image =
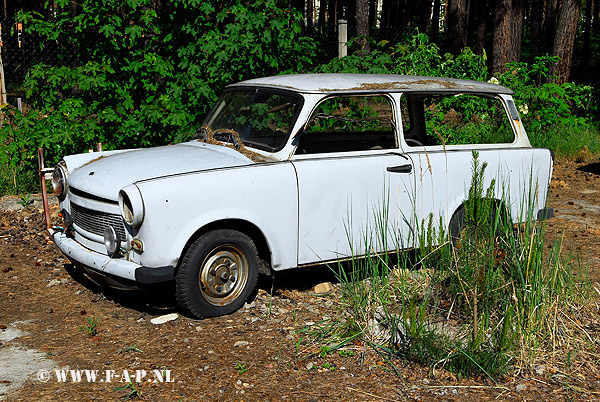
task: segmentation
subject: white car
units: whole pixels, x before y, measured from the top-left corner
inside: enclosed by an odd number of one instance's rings
[[[395,75],[317,74],[276,76],[245,81],[227,87],[192,141],[158,148],[97,152],[66,156],[51,173],[54,192],[59,197],[64,223],[61,227],[48,226],[55,243],[75,265],[115,286],[146,285],[175,280],[177,300],[184,311],[199,318],[231,313],[243,305],[256,286],[258,275],[354,256],[414,247],[416,225],[429,219],[452,233],[461,225],[462,203],[467,197],[472,174],[473,150],[477,150],[481,161],[487,163],[485,185],[496,183],[499,204],[503,202],[515,223],[531,212],[542,220],[553,212],[544,208],[554,160],[550,150],[531,147],[509,89],[494,84],[454,79]]]

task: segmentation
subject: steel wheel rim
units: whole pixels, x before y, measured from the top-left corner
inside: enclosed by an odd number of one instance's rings
[[[208,254],[202,264],[199,279],[199,285],[202,295],[206,301],[215,306],[225,306],[230,304],[239,298],[247,284],[249,272],[248,261],[245,255],[239,247],[232,245],[224,245],[216,248]]]

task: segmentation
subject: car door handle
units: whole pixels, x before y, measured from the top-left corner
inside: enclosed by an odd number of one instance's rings
[[[406,164],[404,165],[395,166],[391,167],[387,167],[387,171],[389,172],[396,173],[411,173],[412,171],[412,165],[410,164]]]

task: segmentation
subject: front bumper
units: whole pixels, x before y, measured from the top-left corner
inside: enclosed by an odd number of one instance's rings
[[[160,267],[147,267],[126,260],[110,258],[106,255],[87,249],[73,239],[66,236],[63,232],[57,231],[51,234],[54,241],[65,255],[71,260],[104,275],[110,275],[136,282],[143,285],[155,284],[170,281],[174,279],[174,267],[170,266]]]

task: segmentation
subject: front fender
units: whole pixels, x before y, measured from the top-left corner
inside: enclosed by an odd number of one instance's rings
[[[295,172],[290,162],[278,162],[173,176],[139,182],[137,184],[144,200],[145,218],[136,236],[143,242],[143,252],[131,257],[141,264],[148,266],[176,265],[188,241],[200,229],[214,222],[229,219],[246,221],[256,226],[263,234],[272,253],[271,260],[273,269],[277,270],[297,267],[298,199]]]

